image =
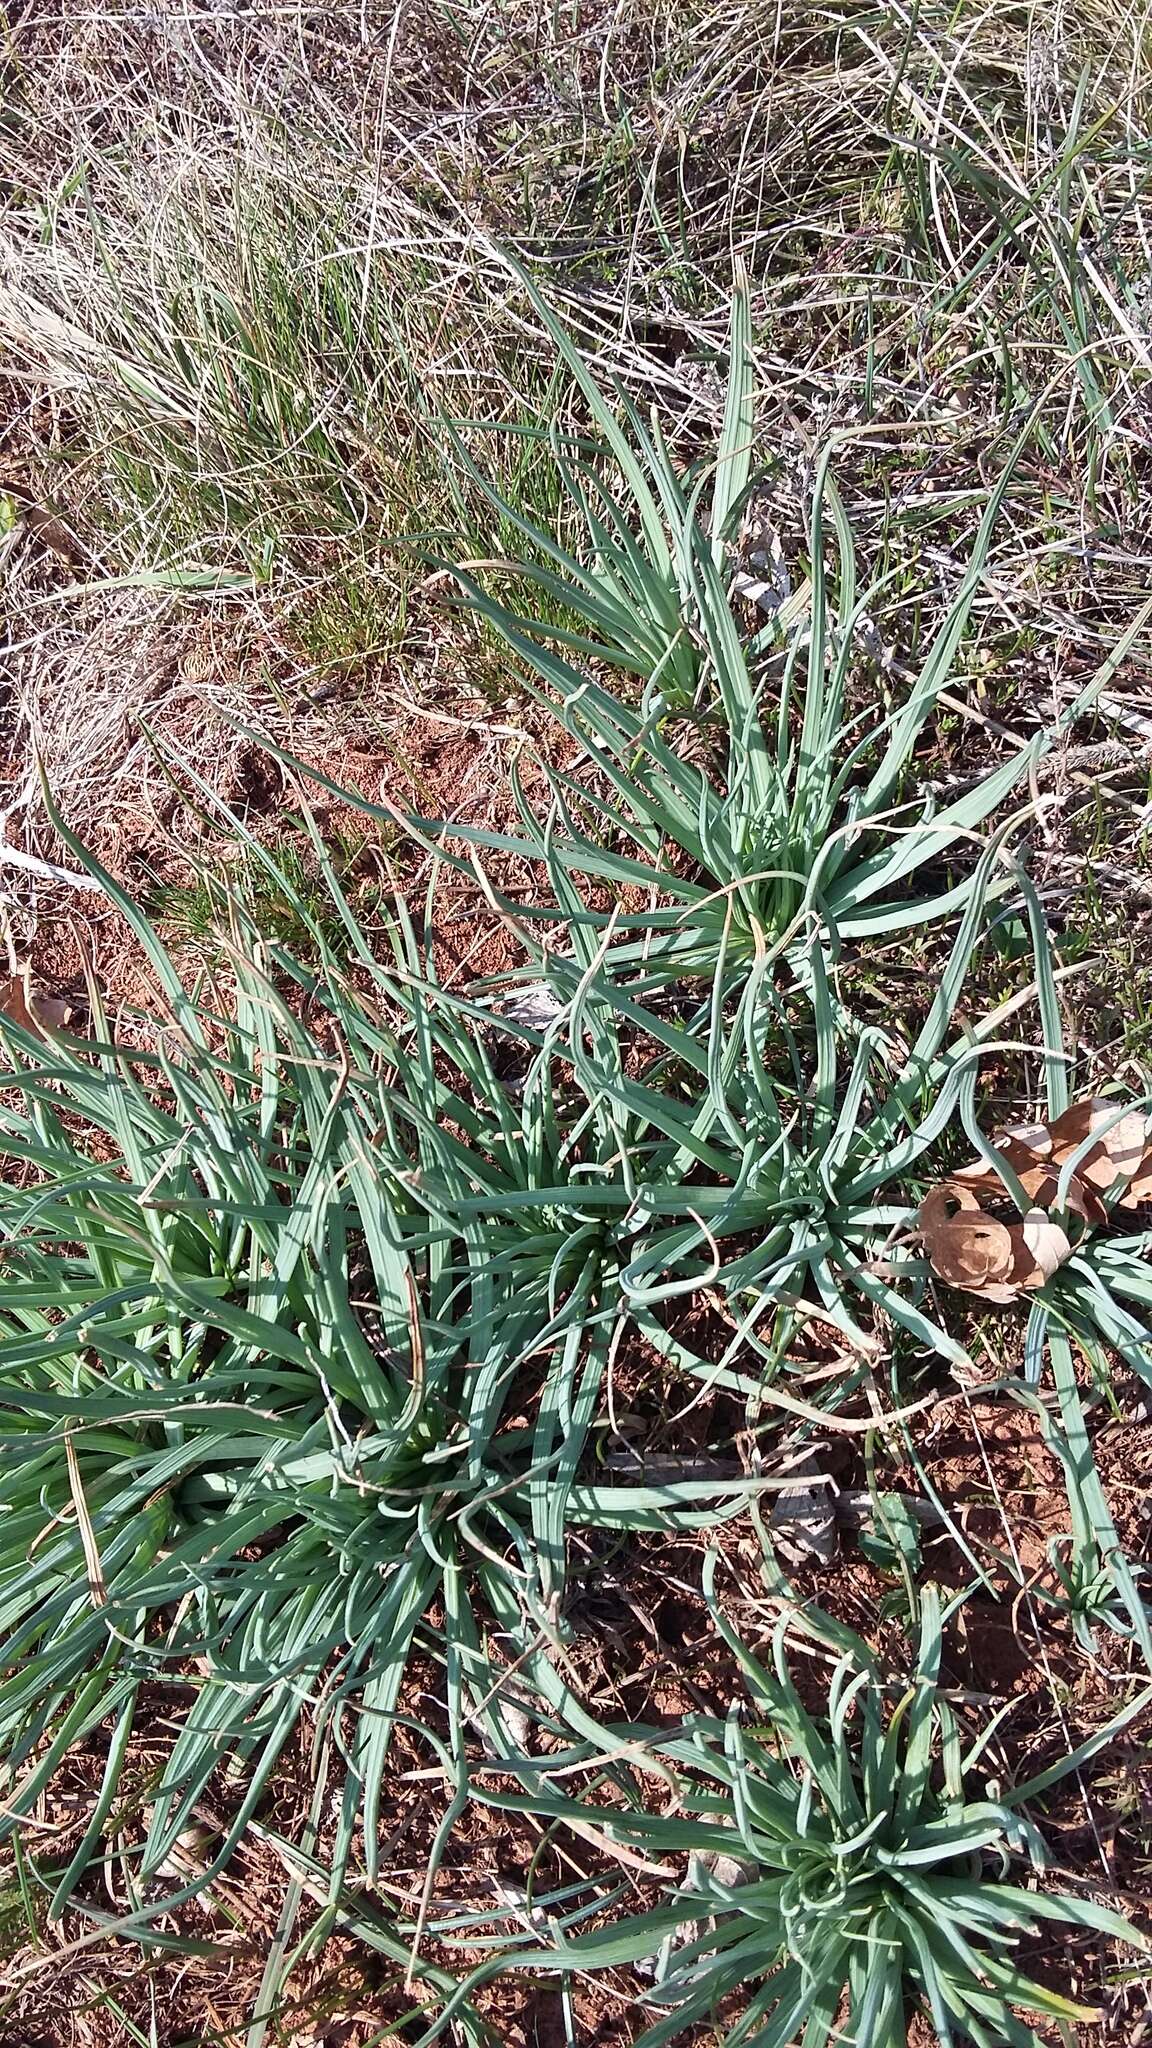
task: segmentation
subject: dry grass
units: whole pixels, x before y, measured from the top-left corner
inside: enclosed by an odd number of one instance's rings
[[[734,255],[752,272],[769,508],[786,550],[800,546],[815,453],[832,434],[857,542],[897,570],[884,640],[943,599],[1011,429],[1033,405],[1042,423],[1014,490],[985,597],[987,656],[1016,715],[1044,714],[1066,668],[1114,638],[1147,568],[1139,509],[1149,348],[1140,137],[1148,31],[1144,13],[1070,6],[1053,23],[1022,11],[1018,25],[977,9],[956,23],[752,7],[729,16],[643,6],[541,10],[510,27],[501,9],[267,10],[218,24],[213,11],[64,23],[34,12],[12,26],[4,155],[8,186],[0,323],[11,381],[3,467],[34,502],[65,513],[78,552],[69,563],[30,533],[53,577],[9,575],[15,721],[42,743],[66,814],[119,813],[118,762],[138,775],[137,713],[186,742],[190,709],[203,715],[204,758],[220,748],[213,699],[229,711],[260,680],[288,692],[371,666],[423,702],[444,687],[407,620],[420,539],[484,523],[443,444],[442,418],[539,421],[565,402],[503,249],[530,253],[597,360],[651,396],[686,449],[714,429],[719,393],[707,359],[719,342]],[[245,680],[188,702],[182,670],[197,611],[252,648]],[[480,445],[536,514],[541,467],[487,434]]]

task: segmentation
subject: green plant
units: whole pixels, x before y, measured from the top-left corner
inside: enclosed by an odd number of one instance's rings
[[[733,1630],[714,1599],[714,1553],[705,1585],[713,1619],[743,1670],[750,1701],[734,1703],[726,1722],[701,1716],[669,1732],[635,1726],[603,1733],[628,1762],[607,1762],[588,1749],[550,1756],[538,1764],[539,1789],[527,1796],[477,1788],[477,1796],[500,1809],[526,1810],[557,1825],[587,1823],[658,1871],[687,1856],[687,1873],[665,1904],[627,1915],[596,1931],[571,1931],[603,1902],[534,1900],[538,1932],[511,1945],[514,1966],[571,1973],[656,1963],[649,2004],[668,2010],[643,2031],[637,2048],[664,2048],[698,2022],[711,2022],[724,2048],[820,2048],[842,2039],[881,2048],[905,2048],[909,1999],[926,2010],[940,2043],[1039,2048],[1041,2036],[1016,2014],[1019,2007],[1069,2021],[1093,2016],[1026,1975],[1013,1953],[1021,1939],[1052,1923],[1097,1929],[1131,1945],[1146,1945],[1129,1923],[1090,1900],[1006,1882],[1013,1856],[1042,1873],[1048,1861],[1043,1838],[1019,1808],[1083,1757],[1083,1753],[1002,1797],[968,1791],[992,1731],[967,1742],[939,1684],[943,1618],[934,1588],[923,1590],[918,1660],[907,1686],[891,1686],[862,1641],[813,1612],[784,1615],[773,1634],[771,1668],[760,1662]],[[788,1667],[785,1639],[793,1626],[839,1651],[819,1718],[804,1705]],[[658,1774],[663,1781],[660,1812],[645,1799],[643,1779]],[[583,1765],[587,1781],[580,1797],[568,1789]],[[475,1933],[447,1923],[456,1940]]]
[[[495,565],[518,574],[533,614],[497,599],[467,566],[455,572],[473,607],[500,635],[585,752],[582,773],[548,772],[551,807],[542,820],[518,788],[524,838],[453,827],[477,848],[518,853],[547,873],[550,902],[530,915],[602,933],[606,958],[646,987],[660,977],[712,975],[722,936],[732,974],[742,972],[764,946],[785,937],[798,955],[818,928],[835,944],[937,921],[962,908],[972,887],[968,875],[941,887],[945,857],[985,823],[1109,677],[1150,614],[1145,606],[1094,679],[1055,721],[969,790],[938,809],[914,788],[915,751],[959,654],[998,516],[1028,429],[988,497],[955,597],[930,639],[905,697],[887,713],[874,704],[852,709],[851,690],[861,625],[879,603],[890,576],[858,591],[854,535],[830,472],[837,439],[826,444],[813,484],[807,585],[751,640],[741,635],[730,599],[729,543],[751,472],[756,438],[748,295],[739,290],[733,304],[727,403],[714,464],[692,477],[682,475],[660,431],[618,390],[618,420],[563,327],[531,286],[526,287],[588,409],[599,443],[588,455],[552,439],[582,547],[576,553],[511,506],[459,448],[460,457],[499,515],[527,544],[523,560]],[[720,752],[715,766],[701,765],[669,737],[669,720],[687,716]],[[620,899],[613,911],[591,906],[579,893],[587,882],[607,883]],[[840,565],[833,597],[824,555],[832,529]],[[576,627],[550,623],[563,608]]]
[[[524,1339],[524,1321],[496,1280],[473,1287],[452,1243],[431,1246],[385,1191],[340,1063],[296,1025],[252,957],[238,961],[233,1015],[214,1014],[167,988],[173,1010],[152,1054],[114,1049],[97,1010],[98,1047],[33,1049],[6,1032],[15,1068],[0,1125],[0,1151],[21,1170],[2,1189],[6,1280],[0,1341],[5,1489],[0,1713],[8,1778],[3,1833],[29,1811],[69,1746],[112,1714],[117,1727],[100,1802],[79,1854],[55,1882],[57,1912],[99,1847],[142,1685],[166,1678],[190,1697],[190,1710],[160,1776],[134,1878],[144,1888],[160,1868],[217,1768],[231,1750],[248,1773],[243,1798],[205,1880],[228,1858],[309,1701],[323,1727],[358,1705],[338,1861],[362,1806],[368,1867],[374,1864],[382,1770],[413,1633],[435,1597],[451,1617],[453,1684],[471,1695],[482,1665],[460,1566],[470,1556],[482,1580],[500,1569],[516,1522],[495,1506],[525,1456],[515,1433],[498,1440],[508,1373]]]
[[[244,850],[244,886],[161,906],[210,971],[172,1026],[136,1025],[146,1050],[11,1043],[0,1231],[11,1233],[0,1298],[0,1621],[16,1657],[0,1692],[0,1735],[14,1763],[0,1806],[17,1869],[0,1902],[4,1939],[33,1938],[51,1902],[100,1913],[96,1864],[119,1856],[132,1928],[195,1950],[158,1896],[161,1861],[213,1760],[225,1773],[223,1861],[264,1788],[314,1770],[309,1823],[273,1846],[290,1878],[247,2046],[277,2030],[301,1896],[318,1908],[301,1945],[341,1924],[442,1999],[452,1986],[367,1907],[354,1865],[380,1857],[371,1816],[412,1643],[420,1697],[443,1695],[416,1733],[433,1764],[400,1799],[447,1798],[431,1868],[466,1795],[465,1726],[530,1790],[503,1697],[517,1684],[580,1723],[562,1682],[566,1531],[581,1520],[660,1529],[737,1509],[761,1482],[590,1486],[581,1448],[608,1361],[640,1331],[695,1377],[745,1394],[765,1462],[771,1402],[809,1430],[873,1368],[817,1380],[791,1326],[816,1308],[858,1343],[889,1346],[897,1407],[910,1346],[960,1356],[965,1320],[925,1313],[923,1268],[901,1240],[932,1135],[973,1114],[977,1058],[1007,1021],[1033,936],[1010,925],[1014,872],[968,844],[1043,751],[1044,689],[1131,645],[1142,487],[1138,409],[1147,361],[1147,19],[1085,0],[1019,27],[995,8],[494,7],[460,0],[395,13],[384,59],[387,124],[362,119],[359,10],[247,10],[234,32],[167,40],[158,71],[153,17],[12,41],[0,131],[11,459],[68,506],[93,555],[75,592],[0,489],[0,545],[18,728],[39,734],[69,816],[89,805],[101,751],[78,749],[67,708],[101,694],[113,756],[132,725],[132,675],[157,734],[189,729],[166,594],[210,601],[222,648],[247,607],[275,683],[285,649],[363,680],[365,718],[465,677],[503,703],[511,650],[585,751],[497,844],[473,840],[539,989],[443,987],[435,968],[439,835],[428,902],[370,918],[348,876]],[[1032,1313],[1026,1364],[1068,1483],[1072,1529],[1051,1581],[1087,1651],[1105,1625],[1147,1642],[1147,1620],[1091,1456],[1092,1401],[1115,1374],[1114,1340],[1147,1372],[1147,1267],[1140,1240],[1085,1243]],[[759,636],[728,615],[735,523],[763,444],[788,504],[817,455],[807,546],[784,536],[796,592]],[[888,962],[920,918],[908,982],[933,976],[944,955],[933,922],[972,913],[948,980],[983,1021],[891,1026]],[[404,540],[455,528],[490,629],[454,651]],[[74,1729],[107,1763],[76,1859],[31,1809]],[[1020,757],[932,817],[923,781],[960,770],[980,711],[1030,738]],[[600,396],[491,236],[527,251],[586,347],[634,397]],[[748,264],[718,478],[706,463],[733,248]],[[899,1614],[914,1612],[917,1522],[873,1487],[877,1555],[900,1570]],[[1142,1025],[1118,938],[1107,971],[1128,1036]],[[535,901],[501,894],[503,855],[535,863]],[[704,1931],[716,1868],[691,1872],[689,1912]],[[119,2005],[92,1974],[91,1996],[132,2033],[130,1973]],[[100,824],[121,833],[123,781],[107,776]],[[1098,955],[1099,901],[1066,913]],[[964,691],[951,737],[938,711],[940,682]],[[700,1968],[670,1939],[663,1982]],[[486,2030],[455,2000],[453,2024],[472,2048]],[[860,1707],[838,1731],[859,1763]],[[865,608],[897,647],[881,664]],[[978,948],[1005,940],[994,978]]]
[[[300,959],[314,955],[313,928],[319,929],[329,947],[339,945],[344,928],[312,861],[307,837],[290,832],[291,818],[279,818],[277,841],[272,863],[254,861],[243,838],[238,841],[234,863],[199,863],[189,884],[159,883],[149,895],[147,912],[170,940],[196,943],[205,948],[222,941],[225,948],[234,905],[239,904],[250,927],[264,941],[283,946]],[[345,871],[354,870],[365,843],[343,834],[330,847],[331,860]],[[381,889],[368,881],[352,890],[359,918],[366,920],[374,909],[380,912]],[[307,922],[301,917],[299,905],[307,911]]]
[[[1130,1561],[1120,1540],[1092,1449],[1085,1404],[1068,1335],[1070,1325],[1100,1390],[1110,1386],[1114,1359],[1094,1330],[1080,1319],[1071,1325],[1058,1300],[1034,1304],[1026,1336],[1026,1357],[1031,1376],[1038,1377],[1047,1359],[1056,1397],[1055,1415],[1039,1400],[1037,1412],[1045,1437],[1060,1461],[1068,1497],[1070,1530],[1049,1543],[1048,1554],[1055,1589],[1037,1588],[1038,1596],[1067,1611],[1081,1647],[1090,1655],[1097,1655],[1096,1631],[1101,1625],[1135,1641],[1152,1672],[1152,1626],[1142,1587],[1147,1579],[1147,1567]],[[1138,1339],[1146,1379],[1152,1334],[1145,1328]],[[1102,1296],[1099,1310],[1109,1318],[1124,1314],[1115,1303]],[[1095,1315],[1097,1297],[1094,1289],[1088,1297]]]
[[[148,1891],[215,1772],[231,1753],[245,1789],[197,1889],[226,1863],[305,1712],[322,1754],[335,1747],[348,1766],[329,1873],[335,1899],[360,1825],[366,1872],[376,1871],[382,1779],[408,1660],[418,1633],[445,1665],[455,1772],[470,1716],[503,1741],[501,1683],[472,1601],[496,1617],[527,1684],[559,1702],[566,1688],[550,1663],[569,1520],[696,1519],[747,1499],[748,1482],[689,1483],[656,1492],[579,1484],[581,1452],[618,1311],[611,1256],[595,1213],[573,1220],[564,1155],[574,1136],[557,1106],[551,1047],[540,1049],[514,1101],[474,1028],[481,1011],[441,990],[401,905],[392,930],[394,959],[378,964],[320,840],[316,855],[330,896],[323,920],[267,850],[247,842],[311,939],[312,965],[265,940],[237,901],[218,943],[221,971],[189,994],[148,921],[105,874],[93,869],[134,930],[157,982],[157,1011],[139,1025],[142,1049],[114,1043],[93,986],[93,1041],[35,1040],[9,1020],[0,1025],[11,1064],[0,1119],[5,1286],[0,1308],[0,1411],[5,1478],[0,1564],[0,1732],[7,1771],[0,1838],[17,1831],[71,1745],[112,1717],[115,1729],[100,1797],[77,1855],[51,1878],[54,1910],[72,1898],[114,1808],[141,1687],[165,1681],[192,1695],[190,1709],[151,1790],[151,1820],[132,1867],[137,1900],[124,1925],[146,1927],[167,1904]],[[329,948],[333,915],[371,991],[358,993]],[[293,980],[307,996],[308,1026],[285,998]]]
[[[918,1305],[926,1266],[891,1241],[916,1221],[908,1187],[924,1154],[961,1108],[971,1121],[976,1066],[1008,1020],[1036,991],[1030,986],[952,1036],[962,987],[986,927],[991,880],[1007,860],[1001,836],[980,856],[967,887],[965,910],[921,1028],[909,1046],[876,1025],[858,1027],[817,942],[807,958],[807,988],[791,987],[783,963],[787,934],[736,971],[730,915],[717,935],[710,991],[659,981],[642,1002],[609,941],[573,914],[567,956],[536,941],[528,917],[517,915],[514,930],[531,955],[528,968],[455,1004],[480,1022],[503,1011],[500,1027],[533,1048],[533,1079],[562,1062],[564,1082],[550,1079],[549,1116],[558,1112],[551,1170],[507,1184],[473,1145],[457,1154],[456,1170],[474,1185],[443,1200],[462,1219],[485,1220],[497,1243],[514,1227],[546,1242],[591,1238],[634,1327],[682,1370],[753,1397],[778,1367],[799,1319],[818,1312],[867,1356],[876,1348],[872,1334],[854,1318],[853,1301],[881,1311],[936,1355],[963,1362],[964,1347]],[[732,1311],[732,1338],[719,1360],[699,1357],[676,1330],[676,1303],[712,1286]],[[471,1103],[497,1104],[506,1119],[505,1091],[486,1062],[470,1066]],[[517,990],[529,974],[544,1023],[515,1023]],[[391,824],[394,814],[342,792],[367,814]],[[570,903],[563,867],[551,872],[562,907]],[[446,865],[429,841],[434,877]],[[463,1114],[465,1131],[475,1131],[475,1109]],[[535,1098],[526,1090],[516,1123]],[[1046,966],[1043,999],[1054,1001]]]
[[[1092,1452],[1084,1391],[1079,1382],[1072,1345],[1079,1347],[1098,1398],[1111,1387],[1118,1357],[1147,1384],[1152,1384],[1152,1286],[1147,1267],[1148,1230],[1118,1234],[1126,1211],[1112,1211],[1113,1235],[1084,1227],[1070,1200],[1071,1182],[1093,1141],[1090,1133],[1059,1169],[1051,1214],[1070,1232],[1071,1254],[1033,1295],[1023,1342],[1024,1388],[1036,1389],[1048,1373],[1055,1395],[1054,1412],[1032,1393],[1044,1434],[1063,1467],[1070,1509],[1071,1530],[1049,1546],[1049,1559],[1060,1594],[1051,1596],[1070,1613],[1081,1646],[1094,1654],[1094,1628],[1099,1622],[1135,1639],[1152,1670],[1152,1626],[1140,1583],[1147,1575],[1126,1558]],[[1026,891],[1044,1038],[1044,1068],[1048,1118],[1056,1119],[1069,1107],[1068,1066],[1050,945],[1038,901],[1029,886]],[[968,1069],[956,1101],[965,1131],[988,1169],[1003,1180],[1004,1205],[1023,1214],[1031,1204],[1012,1168],[979,1126],[975,1110],[975,1069]],[[1147,1108],[1147,1096],[1139,1103],[1117,1098],[1110,1122]]]

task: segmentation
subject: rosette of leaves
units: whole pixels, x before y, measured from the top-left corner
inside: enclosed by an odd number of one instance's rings
[[[776,1629],[767,1666],[743,1643],[715,1604],[710,1567],[705,1586],[717,1626],[742,1667],[748,1693],[722,1722],[702,1715],[670,1731],[634,1726],[604,1731],[602,1755],[558,1752],[539,1762],[540,1790],[528,1795],[476,1789],[491,1805],[598,1831],[652,1871],[684,1869],[668,1900],[589,1932],[580,1926],[603,1902],[535,1900],[535,1933],[511,1945],[498,1966],[573,1974],[631,1966],[655,1978],[644,2000],[655,2013],[636,2048],[664,2048],[709,2021],[722,2048],[824,2048],[846,2039],[878,2048],[905,2048],[912,2012],[922,2010],[945,2048],[1041,2048],[1041,2038],[1019,2009],[1074,2022],[1094,2015],[1034,1980],[1018,1959],[1021,1942],[1044,1925],[1087,1927],[1141,1948],[1145,1941],[1122,1917],[1085,1897],[1054,1893],[1042,1882],[1049,1858],[1039,1829],[1020,1811],[1026,1800],[1084,1760],[1085,1750],[1005,1796],[976,1781],[987,1732],[967,1738],[939,1687],[943,1614],[934,1588],[923,1594],[918,1655],[906,1685],[890,1684],[861,1639],[823,1616],[784,1616]],[[788,1664],[787,1637],[795,1626],[837,1649],[823,1713],[803,1702]],[[457,1921],[452,1934],[465,1942],[476,1934]]]

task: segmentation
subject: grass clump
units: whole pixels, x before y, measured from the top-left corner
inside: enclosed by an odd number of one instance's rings
[[[192,1706],[154,1786],[150,1825],[132,1863],[142,1925],[162,1908],[142,1903],[213,1775],[231,1754],[244,1771],[244,1792],[207,1875],[226,1864],[304,1712],[333,1740],[353,1703],[358,1711],[333,1859],[338,1872],[361,1821],[369,1870],[375,1866],[377,1809],[396,1705],[413,1642],[434,1604],[440,1613],[457,1731],[496,1687],[468,1590],[493,1580],[496,1610],[512,1621],[526,1538],[517,1515],[534,1462],[532,1434],[508,1424],[508,1402],[525,1344],[545,1341],[547,1320],[513,1261],[471,1260],[467,1234],[430,1226],[426,1205],[403,1194],[421,1173],[423,1105],[416,1103],[404,1153],[385,1155],[392,1115],[329,1016],[326,1039],[304,1028],[277,990],[263,946],[235,914],[225,1009],[209,987],[188,996],[143,919],[132,913],[163,994],[148,1051],[116,1045],[97,1006],[92,1045],[61,1038],[46,1049],[7,1029],[12,1071],[0,1124],[5,1282],[0,1335],[5,1469],[3,1600],[6,1675],[0,1695],[6,1777],[4,1836],[18,1829],[70,1746],[113,1714],[126,1729],[143,1688],[162,1680],[192,1691]],[[61,1911],[100,1846],[96,1822],[69,1869],[56,1873],[55,1908]],[[562,1352],[554,1372],[546,1347],[539,1378],[557,1404],[575,1366]],[[105,1816],[118,1796],[114,1760],[100,1802]]]
[[[912,2012],[923,2011],[943,2048],[967,2041],[981,2048],[1040,2048],[1044,2037],[1017,2015],[1019,2007],[1066,2022],[1093,2016],[1029,1976],[1015,1956],[1023,1938],[1052,1923],[1092,1927],[1131,1941],[1128,1923],[1089,1899],[1006,1883],[1013,1857],[1024,1857],[1030,1875],[1050,1859],[1041,1835],[1017,1810],[1034,1787],[1026,1784],[1002,1798],[968,1791],[993,1730],[969,1739],[940,1689],[943,1614],[934,1588],[922,1595],[918,1655],[906,1685],[889,1683],[864,1643],[817,1613],[799,1619],[807,1638],[835,1647],[825,1710],[811,1713],[798,1692],[785,1652],[793,1618],[786,1615],[773,1631],[771,1664],[761,1663],[717,1610],[709,1577],[712,1616],[741,1667],[748,1694],[722,1722],[702,1717],[668,1732],[631,1726],[620,1734],[640,1769],[569,1752],[541,1766],[539,1789],[529,1796],[478,1792],[503,1809],[524,1807],[555,1822],[594,1813],[610,1837],[658,1868],[686,1854],[687,1876],[664,1905],[618,1918],[604,1931],[580,1932],[581,1905],[557,1902],[553,1938],[521,1942],[522,1967],[574,1972],[655,1963],[649,2005],[668,2010],[639,2034],[636,2048],[665,2048],[701,2020],[714,2026],[721,2047],[823,2048],[843,2036],[885,2048],[905,2048]],[[583,1800],[549,1785],[552,1770],[569,1780],[583,1761],[589,1775]],[[657,1773],[673,1795],[658,1812],[644,1799],[643,1779]]]
[[[469,568],[458,572],[472,605],[502,638],[582,748],[585,773],[552,775],[547,827],[525,814],[526,836],[514,842],[465,827],[458,836],[541,863],[566,929],[575,921],[603,934],[607,962],[632,967],[644,989],[676,976],[711,976],[722,945],[735,972],[778,941],[800,956],[818,932],[836,946],[944,920],[970,898],[971,876],[942,888],[948,856],[980,830],[1104,684],[1144,621],[1143,613],[1102,670],[1053,724],[943,806],[917,792],[917,748],[958,662],[1020,446],[1011,453],[986,504],[953,600],[929,635],[902,699],[880,708],[876,678],[861,679],[860,635],[883,603],[888,574],[858,592],[855,537],[830,472],[836,441],[825,446],[813,483],[806,580],[755,634],[741,634],[731,601],[736,524],[750,485],[755,437],[748,300],[742,292],[734,302],[725,415],[714,461],[685,476],[660,434],[619,391],[620,422],[542,301],[532,295],[585,401],[599,438],[599,464],[553,447],[568,492],[575,547],[562,546],[487,486],[494,505],[528,545],[526,556],[498,565],[518,578],[529,612],[492,597]],[[619,900],[610,912],[591,909],[577,893],[590,882],[607,883]],[[832,593],[824,553],[834,533],[840,570]],[[694,750],[675,737],[677,720],[697,742]],[[647,889],[649,904],[634,909],[628,896]],[[573,624],[543,623],[562,609]]]
[[[568,1519],[612,1525],[622,1513],[612,1486],[588,1485],[580,1467],[616,1312],[596,1205],[575,1216],[564,1178],[574,1136],[558,1105],[552,1046],[539,1048],[514,1098],[495,1075],[470,1003],[445,995],[407,917],[392,924],[392,960],[376,962],[324,847],[315,849],[329,893],[325,920],[254,840],[250,848],[311,943],[304,962],[263,934],[236,898],[211,978],[189,993],[150,924],[105,873],[103,886],[131,924],[154,973],[159,1005],[135,1050],[113,1035],[93,987],[93,1040],[38,1042],[9,1020],[3,1029],[12,1069],[0,1118],[0,1197],[6,1278],[0,1325],[5,1492],[0,1720],[8,1776],[2,1834],[12,1837],[72,1746],[114,1715],[126,1742],[141,1691],[157,1681],[193,1689],[194,1703],[154,1785],[149,1826],[132,1862],[139,1903],[126,1924],[143,1929],[172,1903],[148,1894],[212,1778],[231,1756],[245,1788],[209,1866],[178,1898],[200,1889],[228,1863],[303,1715],[345,1762],[345,1787],[327,1868],[334,1897],[357,1838],[369,1879],[376,1873],[384,1769],[410,1655],[422,1642],[446,1672],[452,1767],[461,1774],[471,1724],[502,1742],[503,1659],[493,1660],[487,1631],[494,1619],[522,1682],[560,1703],[567,1687],[548,1662],[565,1582]],[[626,1490],[623,1513],[686,1519],[748,1495],[742,1482],[701,1480],[652,1496]],[[96,1819],[70,1866],[52,1876],[55,1911],[74,1901],[118,1792],[120,1748],[114,1748]],[[367,986],[358,992],[329,945],[334,918]],[[596,1153],[594,1113],[581,1148],[586,1170]]]
[[[250,929],[264,941],[283,948],[298,959],[314,954],[313,932],[318,931],[327,949],[338,948],[345,930],[313,859],[304,833],[284,828],[292,823],[282,818],[273,859],[256,859],[241,840],[230,872],[221,873],[205,865],[187,882],[157,883],[148,900],[148,914],[172,945],[191,942],[204,952],[226,953],[226,938],[236,905]],[[329,856],[341,872],[349,877],[358,917],[366,924],[387,905],[385,885],[357,872],[366,844],[349,835],[329,846]]]

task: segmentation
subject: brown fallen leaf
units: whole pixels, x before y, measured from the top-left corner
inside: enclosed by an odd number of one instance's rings
[[[1100,1133],[1075,1166],[1074,1179],[1104,1195],[1112,1193],[1118,1181],[1123,1183],[1119,1199],[1148,1156],[1148,1120],[1142,1112],[1130,1110],[1117,1119],[1118,1103],[1104,1097],[1094,1097],[1072,1106],[1050,1124],[1009,1129],[998,1143],[1003,1145],[1007,1156],[1029,1154],[1035,1159],[1049,1161],[1060,1170],[1087,1139]]]
[[[1049,1124],[1011,1126],[997,1135],[993,1145],[1017,1180],[1026,1205],[1021,1215],[1003,1213],[1013,1207],[1005,1181],[984,1157],[955,1170],[923,1199],[918,1216],[918,1230],[936,1274],[948,1284],[996,1302],[1011,1302],[1022,1292],[1041,1287],[1070,1255],[1073,1241],[1084,1230],[1109,1222],[1109,1203],[1131,1209],[1152,1198],[1152,1155],[1148,1116],[1136,1109],[1122,1111],[1113,1099],[1097,1096],[1071,1106]],[[1064,1224],[1075,1218],[1072,1239]]]
[[[1116,1207],[1134,1211],[1152,1202],[1152,1152],[1145,1156],[1136,1175],[1118,1197]]]
[[[1000,1303],[1010,1303],[1023,1291],[1040,1288],[1070,1255],[1072,1246],[1066,1233],[1041,1206],[1033,1207],[1017,1221],[1006,1223],[983,1208],[984,1200],[1003,1202],[1004,1188],[996,1175],[984,1168],[980,1184],[958,1173],[929,1192],[919,1210],[918,1227],[934,1271],[949,1285]]]
[[[1075,1174],[1071,1176],[1063,1203],[1059,1204],[1059,1170],[1056,1162],[1037,1163],[1036,1153],[1019,1146],[1013,1134],[1005,1134],[1004,1140],[996,1139],[996,1147],[1014,1172],[1027,1199],[1029,1208],[1049,1210],[1061,1205],[1088,1225],[1099,1225],[1107,1220],[1107,1209],[1095,1189],[1083,1185]],[[991,1208],[1001,1207],[1009,1198],[1004,1181],[982,1158],[954,1171],[948,1181],[961,1183],[978,1194],[982,1205]]]
[[[1053,1221],[1047,1209],[1033,1208],[1027,1212],[1020,1227],[1024,1249],[1031,1263],[1028,1272],[1015,1275],[1023,1289],[1032,1289],[1042,1286],[1071,1255],[1072,1245],[1063,1228]]]
[[[60,999],[32,989],[29,970],[26,966],[21,972],[0,981],[0,1011],[18,1026],[34,1036],[47,1039],[50,1034],[64,1028],[71,1013],[71,1006]]]

